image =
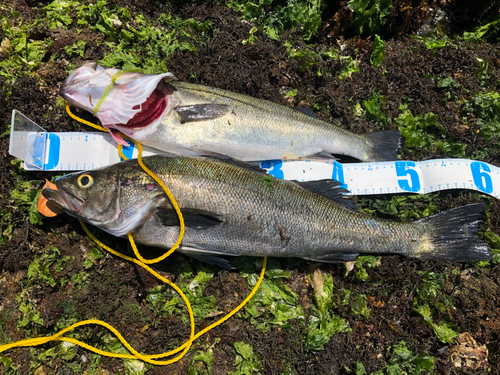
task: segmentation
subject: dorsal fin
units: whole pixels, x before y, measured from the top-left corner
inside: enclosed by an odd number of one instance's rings
[[[318,119],[318,117],[310,108],[298,107],[294,107],[293,109],[311,117]]]
[[[347,208],[351,210],[358,210],[359,208],[355,203],[345,197],[344,193],[350,192],[348,190],[341,187],[342,183],[336,180],[330,179],[323,179],[325,180],[309,181],[303,182],[293,181],[302,187],[309,190],[322,195],[335,201],[341,204]]]

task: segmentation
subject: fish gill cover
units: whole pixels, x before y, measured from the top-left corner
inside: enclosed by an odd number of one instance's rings
[[[41,176],[24,172],[7,153],[11,108],[17,108],[49,131],[89,130],[68,119],[57,93],[68,73],[89,60],[152,73],[171,71],[181,80],[213,86],[293,106],[310,107],[322,120],[338,119],[344,128],[356,132],[401,127],[410,141],[399,152],[403,159],[418,160],[461,155],[499,166],[498,109],[500,54],[497,43],[499,15],[492,0],[470,8],[462,1],[449,1],[445,7],[430,6],[430,2],[393,1],[390,15],[382,10],[383,1],[322,2],[318,1],[237,1],[226,4],[141,1],[135,4],[125,1],[103,1],[5,2],[0,5],[0,152],[0,343],[49,334],[82,319],[98,317],[115,325],[140,352],[153,353],[177,346],[189,336],[183,307],[148,274],[98,251],[72,218],[41,219],[35,209],[36,195],[43,184]],[[467,332],[490,349],[486,364],[463,361],[490,373],[500,373],[500,358],[494,342],[500,331],[499,301],[500,203],[477,193],[452,194],[364,198],[358,202],[364,210],[378,216],[415,219],[468,203],[488,203],[482,234],[495,253],[493,261],[459,265],[433,261],[417,261],[395,256],[382,257],[379,265],[368,261],[354,265],[320,265],[321,283],[313,285],[311,264],[290,259],[275,261],[275,274],[254,305],[195,344],[188,360],[176,365],[174,371],[191,374],[241,372],[334,373],[420,373],[444,367],[449,372],[457,371],[444,348],[458,348],[457,334]],[[207,325],[244,299],[257,272],[252,259],[243,259],[235,272],[212,269],[174,254],[163,271],[171,278],[182,281],[199,308],[196,318]],[[30,349],[15,350],[0,354],[0,369],[5,373],[154,373],[155,369],[136,361],[110,360],[72,346],[58,343]],[[74,337],[109,350],[124,350],[120,343],[96,327],[86,327],[71,333]],[[126,250],[127,243],[98,233],[107,242]],[[147,254],[158,254],[156,249],[142,249]],[[315,294],[322,282],[324,294]]]

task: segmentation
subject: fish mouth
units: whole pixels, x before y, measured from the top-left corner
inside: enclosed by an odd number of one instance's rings
[[[154,75],[123,71],[116,69],[106,69],[95,63],[88,63],[72,72],[60,88],[60,95],[69,102],[78,107],[92,112],[101,122],[103,126],[120,130],[140,130],[160,120],[174,105],[172,94],[176,90],[165,81],[169,80],[176,80],[172,73]]]
[[[42,195],[50,202],[54,204],[69,213],[79,213],[85,204],[84,200],[62,190],[56,190],[48,188],[42,189]]]
[[[140,111],[135,114],[133,118],[129,120],[126,124],[116,124],[127,128],[138,129],[143,128],[160,119],[166,111],[168,106],[168,98],[172,93],[169,89],[166,83],[162,80],[158,84],[154,90],[150,95],[143,103],[135,105],[132,109],[135,110],[139,109]]]

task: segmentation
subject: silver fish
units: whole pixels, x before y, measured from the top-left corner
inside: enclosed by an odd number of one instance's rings
[[[481,223],[480,216],[487,207],[482,203],[457,208],[412,222],[402,222],[365,215],[350,201],[344,198],[338,182],[329,180],[301,183],[273,178],[258,168],[239,161],[208,157],[179,157],[151,156],[144,159],[144,163],[168,186],[183,212],[186,229],[179,252],[227,267],[229,263],[217,259],[219,255],[248,256],[295,257],[324,262],[343,262],[355,259],[360,253],[375,254],[401,254],[422,259],[436,259],[450,261],[473,261],[490,259],[491,253],[486,244],[474,236]],[[130,160],[102,169],[75,173],[56,179],[57,190],[44,189],[41,194],[71,215],[98,227],[115,236],[122,237],[131,232],[138,243],[169,249],[176,240],[179,232],[178,218],[163,190],[141,169],[136,160]]]
[[[318,158],[332,158],[331,154],[346,155],[365,161],[396,160],[396,150],[400,147],[400,131],[392,130],[362,134],[354,134],[292,108],[248,96],[210,87],[178,81],[171,73],[151,75],[121,71],[117,69],[106,69],[94,63],[89,63],[72,72],[60,89],[60,94],[74,105],[94,113],[105,127],[109,129],[118,143],[125,144],[118,131],[147,146],[178,155],[225,155],[235,159],[248,161],[279,159]]]

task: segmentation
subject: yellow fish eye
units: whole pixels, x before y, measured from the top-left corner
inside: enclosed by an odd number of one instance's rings
[[[77,181],[80,188],[85,189],[86,189],[92,186],[93,182],[93,178],[91,175],[87,174],[81,174],[83,175],[79,176]]]

